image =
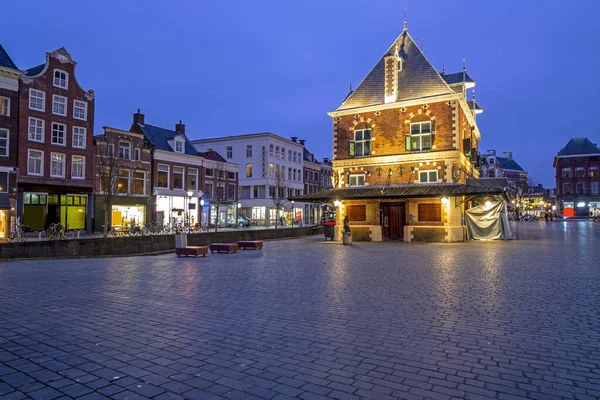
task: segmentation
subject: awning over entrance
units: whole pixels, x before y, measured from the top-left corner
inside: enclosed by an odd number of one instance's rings
[[[481,184],[467,184],[440,183],[436,184],[412,184],[392,186],[366,187],[357,187],[327,190],[293,198],[290,200],[309,202],[328,202],[336,200],[386,199],[395,198],[423,198],[427,197],[488,195],[503,194],[505,189],[501,186],[496,186]]]

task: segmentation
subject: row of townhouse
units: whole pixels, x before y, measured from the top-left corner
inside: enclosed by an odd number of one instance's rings
[[[102,135],[94,136],[94,90],[84,90],[75,78],[75,63],[64,47],[47,54],[45,63],[27,70],[20,70],[0,44],[0,238],[4,237],[17,220],[33,232],[47,229],[51,224],[59,223],[69,228],[91,232],[102,230],[108,220],[114,227],[155,221],[160,224],[203,223],[235,224],[237,220],[238,165],[228,162],[216,152],[198,152],[186,137],[184,124],[178,123],[173,131],[147,124],[138,109],[129,131],[106,127]]]

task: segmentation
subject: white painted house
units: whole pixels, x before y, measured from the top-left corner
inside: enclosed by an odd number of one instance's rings
[[[278,217],[276,207],[276,198],[287,198],[303,194],[303,156],[304,146],[294,137],[290,140],[274,134],[269,132],[196,140],[191,142],[199,152],[215,151],[224,156],[228,162],[240,165],[239,178],[239,202],[241,206],[240,213],[261,224],[274,224]],[[303,220],[304,204],[295,203],[285,200],[280,210],[279,217],[283,216],[286,224],[296,223]]]

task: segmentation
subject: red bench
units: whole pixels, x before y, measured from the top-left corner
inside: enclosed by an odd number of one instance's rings
[[[214,243],[210,245],[210,250],[213,254],[216,250],[217,253],[223,252],[230,253],[234,253],[238,251],[239,247],[237,243]]]
[[[200,255],[204,257],[207,255],[209,248],[206,246],[186,246],[188,247],[180,248],[176,248],[176,254],[177,254],[179,258],[181,255],[185,255],[186,257],[192,255],[196,257]]]
[[[263,247],[263,241],[238,241],[237,243],[240,249],[250,249],[261,250]]]

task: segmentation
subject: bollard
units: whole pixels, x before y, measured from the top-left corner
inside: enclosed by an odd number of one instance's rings
[[[77,239],[81,238],[80,237],[81,230],[78,230],[77,233]]]
[[[42,241],[41,240],[41,236],[44,231],[39,231],[38,236],[38,240]]]

